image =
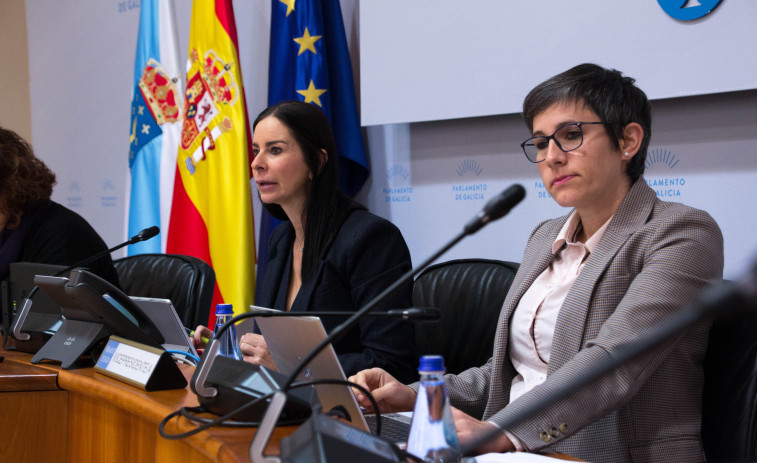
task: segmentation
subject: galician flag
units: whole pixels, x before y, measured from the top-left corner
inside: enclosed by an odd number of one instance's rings
[[[159,253],[165,249],[175,174],[176,157],[181,131],[181,75],[181,70],[173,6],[170,0],[142,0],[134,72],[134,85],[130,125],[130,149],[129,154],[130,180],[128,236],[132,236],[144,228],[156,225],[161,227],[161,240],[153,239],[130,246],[128,250],[130,255],[145,253]]]
[[[191,255],[207,261],[215,269],[217,285],[213,303],[233,303],[235,313],[246,312],[253,301],[255,284],[255,267],[254,236],[250,185],[251,139],[248,125],[239,59],[237,34],[231,0],[194,0],[192,6],[183,123],[179,148],[167,248],[167,252]],[[210,327],[215,323],[214,310],[211,310]]]

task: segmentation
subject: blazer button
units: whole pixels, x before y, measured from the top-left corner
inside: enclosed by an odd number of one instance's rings
[[[568,431],[568,425],[565,423],[561,423],[559,426],[559,430],[563,433],[567,433]]]
[[[560,437],[560,433],[556,427],[552,427],[551,429],[550,427],[549,433],[551,437],[556,438]]]
[[[544,442],[550,442],[552,438],[546,431],[545,432],[541,432],[540,437]]]

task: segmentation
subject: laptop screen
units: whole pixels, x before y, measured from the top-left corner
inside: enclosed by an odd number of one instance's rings
[[[301,317],[259,317],[255,319],[279,371],[289,376],[304,357],[327,336],[326,332],[319,317],[303,316]],[[338,405],[344,407],[351,417],[353,425],[368,432],[368,426],[350,387],[340,385],[317,385],[316,389],[324,411],[327,412]],[[304,381],[322,379],[336,379],[347,380],[332,345],[327,345],[298,376],[298,381]],[[270,311],[268,309],[251,306],[251,311]]]

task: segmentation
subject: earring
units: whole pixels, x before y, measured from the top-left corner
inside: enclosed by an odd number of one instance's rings
[[[631,155],[627,152],[625,152],[624,155],[624,157],[628,157]]]

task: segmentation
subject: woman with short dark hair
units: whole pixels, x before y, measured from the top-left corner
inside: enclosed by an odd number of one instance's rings
[[[520,145],[529,162],[535,163],[547,191],[560,206],[573,208],[568,215],[540,223],[533,231],[500,315],[492,358],[485,365],[445,377],[461,443],[466,444],[491,433],[492,438],[477,450],[483,453],[519,450],[561,452],[592,462],[701,462],[705,460],[700,434],[704,360],[710,322],[706,320],[642,353],[569,395],[562,393],[565,385],[578,384],[597,363],[619,356],[628,346],[639,342],[697,296],[704,287],[723,278],[723,239],[719,227],[708,213],[677,203],[660,201],[641,175],[651,132],[650,106],[644,93],[620,72],[585,63],[558,75],[535,87],[525,99],[523,114],[532,135]],[[383,412],[411,409],[418,385],[404,386],[377,368],[360,373],[351,379],[372,390]],[[525,410],[556,398],[561,399],[514,424],[505,425]],[[370,402],[358,392],[360,404],[370,408]]]

